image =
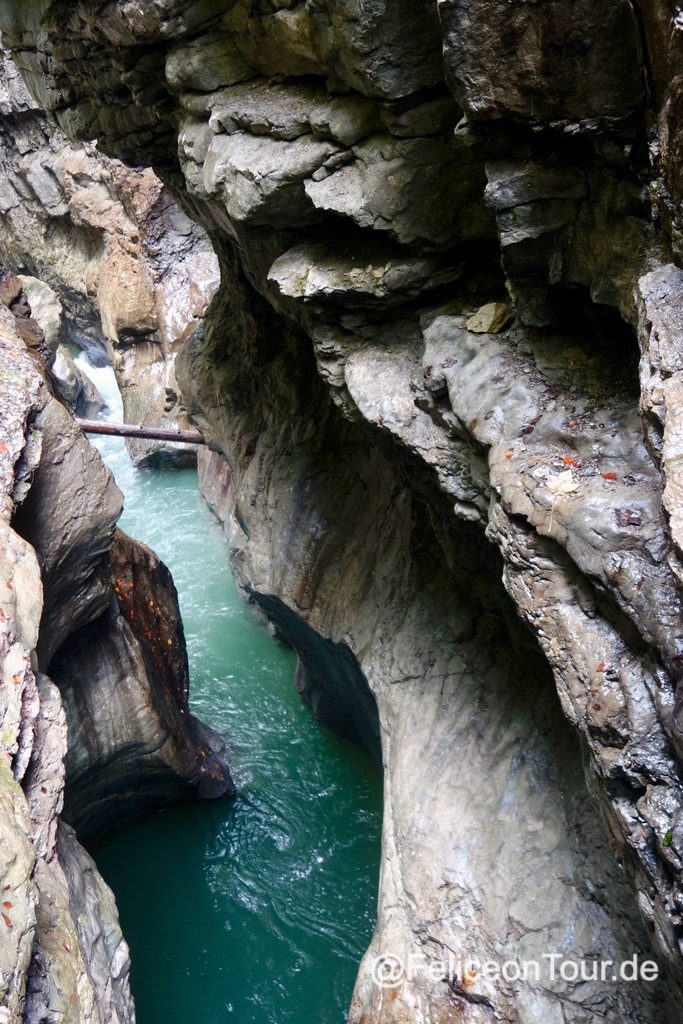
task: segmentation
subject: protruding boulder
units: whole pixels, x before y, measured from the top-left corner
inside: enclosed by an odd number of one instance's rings
[[[472,333],[495,334],[503,330],[510,322],[513,317],[513,311],[508,305],[498,302],[484,304],[466,322],[466,329]]]
[[[254,225],[273,224],[292,226],[309,223],[317,219],[315,210],[304,189],[304,182],[339,148],[329,142],[318,141],[311,135],[302,136],[290,142],[242,133],[216,136],[209,147],[203,169],[203,182],[206,194],[222,201],[229,215],[233,220]]]
[[[107,409],[107,404],[89,377],[80,369],[68,348],[61,344],[57,349],[50,371],[58,395],[74,415],[89,419],[95,419]]]
[[[32,316],[39,324],[43,332],[46,343],[51,352],[56,352],[62,333],[63,309],[62,304],[55,290],[44,282],[34,277],[23,275],[17,275],[31,310]]]
[[[355,244],[344,246],[321,242],[304,244],[287,251],[274,262],[269,272],[268,278],[274,281],[283,295],[308,302],[323,301],[335,301],[352,305],[366,304],[392,306],[406,303],[423,293],[459,279],[463,267],[457,263],[447,264],[435,257],[407,256],[399,250],[375,244],[361,236]]]
[[[215,755],[210,735],[189,710],[189,673],[185,641],[175,588],[169,571],[149,548],[118,531],[111,553],[114,600],[99,619],[71,634],[49,666],[64,701],[69,733],[64,817],[84,839],[101,838],[149,811],[189,796],[211,797],[235,794],[227,766]]]
[[[353,160],[318,180],[314,177],[306,183],[305,190],[315,207],[348,217],[361,227],[388,233],[403,244],[420,243],[437,247],[491,237],[495,230],[492,215],[485,208],[482,200],[485,183],[482,165],[470,149],[453,136],[432,136],[416,139],[399,139],[377,133],[353,147]]]

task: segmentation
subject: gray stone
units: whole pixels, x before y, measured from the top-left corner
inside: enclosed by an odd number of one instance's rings
[[[8,525],[13,509],[12,495],[20,502],[27,490],[17,485],[24,474],[33,472],[40,456],[40,431],[31,432],[26,423],[36,419],[49,398],[36,358],[28,353],[15,327],[22,322],[3,308],[0,312],[0,404],[3,410],[3,501],[0,522],[0,560],[3,582],[0,621],[0,661],[3,669],[0,690],[0,943],[0,1008],[7,1022],[45,1020],[47,1014],[70,1019],[77,1004],[81,1024],[100,1024],[104,1018],[131,1024],[134,1016],[127,979],[128,953],[121,941],[116,969],[118,983],[103,947],[82,948],[77,928],[88,929],[87,908],[74,909],[80,878],[66,879],[58,861],[57,840],[63,797],[66,724],[58,691],[48,678],[33,673],[44,602],[40,565],[32,546]],[[116,909],[110,896],[108,906],[102,898],[97,919],[120,938]],[[99,958],[101,964],[99,989],[93,987],[91,969]],[[122,1013],[111,1013],[111,990],[116,991]]]
[[[681,247],[681,36],[673,4],[632,6],[627,1],[510,3],[497,0],[276,2],[103,4],[95,31],[80,1],[66,11],[4,0],[0,20],[36,95],[68,128],[132,162],[176,168],[178,116],[183,179],[173,181],[187,209],[211,231],[221,258],[221,286],[202,331],[193,332],[176,362],[187,409],[220,454],[207,455],[202,480],[227,523],[237,580],[300,650],[300,681],[314,704],[361,717],[362,700],[376,700],[386,769],[382,882],[376,935],[359,974],[349,1021],[521,1020],[533,1024],[677,1020],[680,1015],[683,715],[680,588],[683,572],[671,531],[679,496],[662,499],[680,461],[678,369],[667,376],[658,364],[656,333],[678,302],[676,288],[653,287],[649,312],[636,281]],[[465,991],[422,975],[391,995],[372,981],[372,957],[379,952],[418,953],[434,968],[444,951],[463,950],[479,959],[536,956],[551,949],[572,957],[650,955],[648,935],[674,987],[475,982]],[[206,33],[208,16],[263,79],[253,87],[172,96],[161,78],[168,51]],[[376,114],[384,130],[306,163],[300,143],[342,133],[325,114],[313,122],[327,92]],[[515,325],[500,335],[467,331],[468,316],[505,293],[515,312]],[[461,261],[469,271],[437,293],[418,291],[422,260],[439,264],[424,280]],[[404,276],[390,296],[369,297],[388,248]],[[1,202],[13,213],[32,193],[26,180],[15,175]],[[104,303],[116,336],[132,347],[130,321]],[[153,304],[136,300],[134,323],[153,332]],[[641,331],[641,394],[632,338],[619,318]],[[442,41],[455,104],[442,101]],[[30,745],[26,729],[16,743],[19,764]],[[370,258],[360,262],[350,240],[362,239]],[[320,681],[334,654],[334,686]]]
[[[506,210],[520,205],[542,200],[557,199],[564,200],[569,199],[576,200],[586,198],[589,193],[585,173],[578,167],[526,162],[516,162],[499,160],[486,162],[487,185],[485,192],[486,202],[496,210]]]
[[[434,5],[423,0],[399,0],[391,5],[385,0],[372,0],[360,7],[352,0],[322,0],[313,4],[286,5],[264,17],[254,10],[249,0],[239,0],[224,18],[223,23],[247,61],[266,75],[303,76],[333,76],[364,95],[391,99],[410,95],[441,83],[442,73],[438,20]]]
[[[60,340],[62,325],[63,309],[57,293],[48,285],[36,278],[23,275],[19,275],[23,290],[31,308],[31,314],[38,322],[43,332],[47,344],[51,351],[55,352]]]
[[[435,245],[441,245],[490,236],[492,229],[491,218],[480,201],[484,186],[480,165],[467,148],[461,146],[455,138],[433,137],[416,140],[398,140],[386,135],[376,135],[354,147],[355,161],[322,180],[306,182],[306,193],[317,208],[345,215],[362,227],[387,232],[404,244],[419,242]]]
[[[25,83],[16,66],[4,52],[0,64],[0,113],[5,117],[35,109],[36,105],[27,88]]]
[[[450,128],[454,128],[460,119],[461,113],[450,96],[444,95],[407,107],[403,104],[394,105],[390,104],[384,105],[381,110],[382,127],[396,137],[413,137],[433,135],[440,135]]]
[[[96,419],[108,408],[106,403],[91,380],[82,371],[75,361],[67,346],[60,345],[57,349],[54,361],[50,369],[50,374],[53,381],[58,395],[74,415],[88,419]]]
[[[144,416],[147,423],[176,426],[183,409],[179,401],[173,409],[167,408],[167,387],[176,390],[173,372],[175,353],[185,331],[199,323],[218,281],[217,262],[205,233],[175,204],[151,170],[129,170],[91,145],[72,144],[32,101],[28,109],[17,100],[15,115],[0,125],[0,207],[7,215],[0,218],[0,246],[10,266],[29,268],[42,283],[43,300],[39,299],[36,284],[24,288],[51,349],[56,348],[61,314],[61,340],[69,340],[86,350],[99,365],[113,361],[122,391],[126,417]],[[63,368],[64,358],[58,360],[57,371],[66,373],[66,399],[82,416],[94,416],[103,407],[86,379],[76,389],[70,368]],[[177,460],[182,466],[192,461],[192,452],[175,446],[134,441],[128,446],[136,463]],[[16,78],[17,70],[6,50],[0,56],[0,84]],[[205,156],[212,133],[205,123],[208,138],[203,141]],[[122,359],[114,359],[118,345],[125,349]],[[152,369],[149,364],[152,353],[159,365]],[[143,399],[136,405],[131,399],[139,392]],[[54,302],[62,302],[63,313],[59,314]]]
[[[502,247],[507,249],[520,245],[528,241],[555,234],[562,229],[576,221],[577,205],[573,200],[543,200],[541,201],[517,206],[501,211],[497,219]]]
[[[485,552],[473,544],[473,523],[488,518],[488,502],[475,468],[479,457],[462,419],[460,445],[418,389],[421,341],[416,324],[411,338],[404,316],[366,336],[338,330],[333,334],[354,421],[331,415],[324,392],[308,379],[301,397],[288,377],[287,421],[299,458],[283,460],[278,418],[260,433],[252,454],[236,447],[244,425],[232,406],[231,373],[248,346],[239,310],[239,286],[234,277],[207,338],[190,343],[179,359],[183,386],[202,417],[208,409],[216,443],[233,454],[220,504],[235,510],[229,525],[238,581],[282,601],[328,642],[349,642],[376,698],[380,715],[386,779],[384,869],[376,934],[360,973],[350,1013],[350,1020],[382,1019],[386,996],[372,981],[372,957],[388,950],[405,958],[421,955],[432,965],[450,949],[466,949],[471,957],[540,956],[547,948],[571,950],[633,948],[642,932],[620,870],[611,856],[605,825],[583,791],[581,763],[540,661],[526,648],[520,662],[500,634],[502,609],[494,589],[498,567],[485,568]],[[644,1019],[668,1012],[649,988],[624,986],[618,994],[549,986],[493,987],[480,980],[464,1013],[470,1021],[519,1012],[540,1023],[557,1018],[569,1004],[576,1019],[591,1019],[587,999],[600,998],[607,1020],[620,1021],[619,1002]],[[424,973],[397,991],[396,1014],[448,1012],[442,985]],[[450,503],[430,509],[445,531],[440,547],[401,478],[420,465],[422,494],[431,478]],[[635,745],[669,773],[661,729],[658,733],[634,664],[642,717],[633,729]],[[450,337],[441,359],[433,345],[424,356],[457,378],[459,350]],[[288,537],[288,560],[273,559],[271,525],[277,521],[277,538]],[[451,510],[457,503],[472,516],[461,534]],[[224,370],[209,355],[229,346],[233,358]],[[466,393],[486,405],[485,389],[479,376]],[[366,424],[385,438],[387,448],[365,442]],[[240,413],[259,421],[274,414],[263,406]],[[620,643],[598,617],[601,642]],[[320,537],[327,537],[324,560],[315,560]],[[333,519],[347,529],[330,536],[326,527]],[[612,916],[612,899],[625,909],[617,924]],[[524,370],[506,372],[511,387]],[[471,465],[469,494],[464,488],[467,462]],[[220,405],[209,405],[209,392],[221,395]],[[246,383],[237,376],[235,398]],[[332,350],[332,331],[327,332],[326,349]],[[286,342],[277,350],[285,360]]]
[[[204,164],[203,179],[207,193],[223,200],[229,216],[236,221],[254,224],[273,223],[295,225],[309,222],[315,219],[315,211],[304,190],[304,182],[337,148],[330,143],[318,141],[308,134],[290,142],[238,133],[228,136],[218,136],[212,141]]]
[[[50,215],[56,217],[64,216],[68,210],[62,185],[59,176],[48,163],[43,163],[33,154],[25,156],[22,168],[24,179]]]
[[[639,280],[636,294],[640,318],[639,333],[642,355],[640,368],[642,389],[641,407],[647,415],[656,418],[663,432],[661,455],[661,463],[664,479],[662,502],[668,514],[671,536],[681,557],[683,552],[683,273],[674,265],[665,265],[645,275]]]
[[[424,292],[457,279],[462,273],[461,266],[444,264],[435,258],[407,258],[398,253],[370,247],[364,241],[357,244],[356,251],[341,252],[327,243],[308,243],[287,251],[274,262],[268,274],[269,279],[275,282],[283,295],[307,301],[336,300],[361,305],[365,302],[390,306],[407,302]]]
[[[377,128],[379,121],[379,112],[372,102],[361,97],[329,96],[322,89],[306,85],[276,84],[260,80],[236,88],[226,89],[210,98],[209,105],[211,112],[210,123],[214,131],[245,131],[255,135],[267,135],[271,138],[290,141],[311,133],[317,138],[334,140],[344,145],[352,145]]]
[[[174,585],[169,571],[149,548],[118,531],[110,554],[114,600],[99,619],[72,633],[51,662],[50,670],[63,698],[70,741],[66,757],[65,821],[74,826],[82,840],[98,840],[151,811],[196,794],[206,797],[235,793],[227,768],[213,753],[202,726],[191,714],[188,704],[189,673],[183,629]]]
[[[42,434],[42,450],[31,488],[16,517],[16,528],[33,546],[39,557],[45,595],[40,637],[38,645],[42,667],[47,668],[53,655],[69,634],[102,614],[110,601],[110,577],[108,553],[113,540],[115,525],[122,508],[122,496],[109,471],[65,409],[57,401],[50,401],[35,425]]]
[[[171,88],[178,90],[187,89],[209,92],[222,87],[235,84],[255,77],[256,72],[248,65],[239,52],[234,41],[229,35],[221,36],[212,33],[171,48],[166,59],[166,78]]]
[[[134,1024],[134,1010],[129,985],[130,954],[121,934],[114,898],[73,833],[60,819],[65,804],[86,812],[88,791],[69,778],[69,766],[94,748],[106,750],[114,707],[121,710],[117,741],[140,746],[151,734],[170,764],[187,775],[175,785],[185,799],[193,790],[206,797],[231,790],[229,775],[200,723],[189,714],[187,658],[174,588],[168,572],[149,550],[121,537],[111,546],[121,498],[107,469],[64,408],[50,394],[40,350],[27,348],[20,333],[33,323],[12,276],[1,270],[0,278],[16,292],[9,308],[0,303],[0,406],[4,428],[0,456],[0,666],[0,1018],[10,1021],[78,1020],[79,1024]],[[85,623],[104,609],[124,625],[109,640],[116,650],[117,700],[103,701],[79,733],[85,698],[76,714],[52,679],[34,670],[40,659],[64,670],[64,649],[74,650],[71,672],[90,655],[86,691],[101,694],[107,666],[106,645],[78,647]],[[124,821],[135,816],[135,799],[126,802],[126,787],[121,784],[118,800],[111,791],[116,772],[109,773],[107,793]],[[134,793],[145,788],[144,761],[133,759]],[[140,637],[122,617],[136,598]],[[152,635],[152,616],[157,614],[165,630],[162,642],[158,622]],[[92,827],[103,811],[86,814]],[[95,788],[97,772],[91,771],[90,784]],[[149,644],[164,645],[152,653]]]
[[[2,841],[0,860],[0,886],[4,903],[8,903],[0,917],[2,940],[0,944],[0,1002],[8,1021],[20,1021],[22,1016],[27,973],[30,962],[35,928],[35,896],[32,883],[35,855],[30,839],[30,829],[25,798],[20,787],[13,779],[3,749],[0,760],[0,834]]]
[[[638,51],[638,26],[632,5],[624,0],[580,0],[570,8],[561,0],[537,4],[511,4],[503,0],[440,0],[439,9],[445,40],[445,61],[457,101],[472,118],[525,118],[531,121],[557,121],[588,122],[628,117],[640,109],[644,99],[643,78]]]

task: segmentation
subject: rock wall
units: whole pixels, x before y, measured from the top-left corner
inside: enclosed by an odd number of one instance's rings
[[[31,276],[19,275],[18,279],[31,309],[32,317],[40,327],[50,354],[47,365],[56,395],[75,416],[95,419],[108,410],[107,404],[90,379],[76,362],[67,344],[62,342],[64,331],[64,309],[56,292],[47,284]]]
[[[0,282],[0,481],[2,513],[0,517],[0,658],[0,1017],[8,1024],[65,1020],[102,1024],[134,1024],[134,1010],[128,985],[129,959],[113,897],[79,839],[93,838],[181,795],[211,796],[233,791],[226,765],[214,752],[215,743],[191,717],[187,705],[187,663],[175,592],[167,570],[149,550],[114,530],[122,499],[111,475],[63,406],[51,395],[45,361],[47,349],[16,277],[3,270]],[[134,581],[136,600],[145,601],[145,614],[130,597]],[[96,632],[102,648],[91,646]],[[154,615],[163,614],[163,630]],[[77,825],[79,838],[66,821]]]
[[[320,638],[299,650],[303,666],[312,646],[349,650],[377,703],[385,773],[385,822],[378,927],[351,1004],[351,1022],[676,1020],[681,983],[682,747],[679,452],[681,348],[681,22],[668,0],[514,3],[501,0],[377,0],[359,5],[348,0],[160,0],[154,3],[0,0],[0,28],[34,96],[71,137],[98,138],[100,149],[133,165],[148,162],[173,188],[184,209],[210,232],[221,266],[221,286],[205,322],[184,347],[177,369],[187,407],[218,453],[203,467],[209,490],[230,515],[233,564],[244,589],[271,610],[285,608]],[[546,952],[620,960],[652,944],[667,974],[661,985],[490,983],[481,976],[455,986],[425,971],[388,993],[372,980],[373,955],[420,953],[435,965],[447,950],[478,960],[534,959]],[[354,674],[347,703],[363,693]]]
[[[181,211],[150,168],[133,169],[102,155],[94,144],[79,145],[69,141],[32,101],[7,51],[0,51],[0,253],[13,270],[37,277],[53,288],[64,306],[64,320],[58,338],[83,348],[97,364],[104,360],[114,363],[128,422],[158,426],[187,425],[174,371],[175,356],[187,332],[198,324],[218,283],[218,265],[205,233]],[[193,465],[196,456],[192,446],[128,440],[129,452],[137,465]]]

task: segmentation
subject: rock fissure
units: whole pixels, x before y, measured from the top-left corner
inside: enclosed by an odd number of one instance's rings
[[[681,971],[679,866],[681,719],[681,621],[679,540],[680,226],[680,27],[665,1],[636,7],[625,0],[532,4],[485,0],[361,5],[332,0],[265,7],[250,1],[126,5],[75,0],[66,7],[2,0],[2,36],[38,102],[72,139],[98,139],[102,152],[156,169],[183,208],[211,237],[221,270],[221,284],[198,330],[188,317],[172,344],[183,406],[216,451],[198,455],[203,490],[228,527],[237,581],[299,652],[298,686],[324,719],[372,745],[380,734],[385,774],[385,843],[377,931],[361,967],[350,1015],[351,1022],[453,1019],[508,1020],[673,1020]],[[393,999],[373,982],[372,957],[387,951],[407,957],[425,922],[438,922],[432,942],[482,959],[531,958],[559,948],[569,959],[656,949],[670,976],[663,986],[494,985],[482,977],[464,995],[424,976],[406,981]],[[145,296],[128,317],[99,303],[111,344],[141,360],[138,334],[160,332]],[[35,186],[52,211],[61,207],[51,170]],[[29,182],[10,176],[16,195],[26,195]]]

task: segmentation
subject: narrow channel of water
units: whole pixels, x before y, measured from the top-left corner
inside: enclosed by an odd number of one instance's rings
[[[380,850],[381,782],[368,757],[320,727],[301,703],[292,683],[294,655],[271,637],[261,619],[240,599],[228,565],[224,532],[199,499],[195,471],[134,471],[121,440],[100,438],[97,443],[126,497],[122,528],[151,546],[172,570],[180,599],[189,649],[193,711],[228,737],[238,799],[181,806],[151,817],[103,845],[96,854],[97,863],[117,897],[123,928],[133,956],[132,986],[140,1024],[340,1024],[345,1018],[358,963],[370,938],[374,923]],[[111,404],[111,419],[122,419],[120,401],[110,370],[95,370],[78,360]]]

